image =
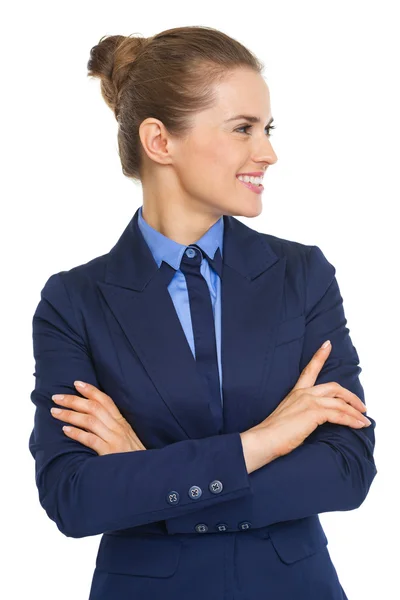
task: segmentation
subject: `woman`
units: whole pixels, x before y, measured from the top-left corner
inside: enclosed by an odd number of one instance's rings
[[[101,78],[101,92],[119,122],[118,141],[123,173],[143,185],[143,202],[110,252],[87,263],[49,277],[32,320],[36,383],[31,397],[36,406],[35,424],[28,444],[35,460],[40,503],[63,534],[73,538],[102,534],[89,600],[179,598],[253,600],[266,597],[282,600],[338,600],[346,597],[330,557],[318,513],[356,509],[364,500],[377,472],[373,457],[375,420],[367,420],[358,356],[349,336],[335,270],[319,248],[257,232],[243,224],[233,216],[257,217],[261,211],[262,175],[277,159],[269,138],[272,120],[268,88],[262,76],[262,64],[243,45],[211,27],[183,27],[165,31],[148,39],[118,36],[103,37],[90,53],[89,74]]]

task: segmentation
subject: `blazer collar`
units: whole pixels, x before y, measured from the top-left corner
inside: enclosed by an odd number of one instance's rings
[[[138,222],[139,208],[135,213],[115,245],[110,251],[105,278],[106,283],[142,292],[158,271],[159,267],[139,228]],[[244,277],[250,280],[254,279],[271,266],[279,259],[262,234],[248,227],[232,216],[223,215],[224,232],[223,243],[223,264],[231,268]]]

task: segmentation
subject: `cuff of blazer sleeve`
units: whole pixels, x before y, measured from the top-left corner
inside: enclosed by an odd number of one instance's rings
[[[215,480],[208,482],[207,489],[202,491],[206,498],[212,497],[216,500],[219,495],[222,503],[217,504],[224,515],[224,509],[236,501],[242,500],[244,505],[251,506],[248,501],[251,494],[251,484],[245,461],[240,433],[221,434],[221,463],[219,464],[219,454],[215,455],[215,467],[212,472],[216,474]],[[164,520],[168,534],[185,533],[219,533],[227,530],[224,526],[224,519],[216,523],[207,519],[207,511],[215,507],[215,503],[207,506],[199,506],[198,511],[187,513],[182,516]],[[248,510],[245,516],[243,512],[243,519],[236,528],[229,525],[228,530],[236,529],[237,531],[250,528],[251,524],[248,518]],[[229,450],[229,456],[227,460],[227,450]],[[197,482],[193,482],[194,487]]]

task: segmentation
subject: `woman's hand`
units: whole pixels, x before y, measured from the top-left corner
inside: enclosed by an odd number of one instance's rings
[[[66,429],[63,427],[64,432],[71,438],[96,451],[100,455],[141,450],[147,450],[141,442],[129,424],[119,411],[112,399],[93,385],[85,383],[84,387],[80,387],[77,381],[73,383],[84,397],[64,394],[62,399],[59,394],[51,396],[54,402],[68,408],[61,410],[60,414],[55,414],[56,409],[52,408],[51,413],[54,417],[77,426]]]
[[[282,456],[289,453],[303,443],[305,439],[320,425],[327,422],[343,425],[358,429],[370,425],[370,421],[361,413],[366,412],[366,407],[359,397],[336,382],[330,382],[318,385],[314,385],[317,378],[323,366],[331,351],[332,347],[330,343],[326,348],[320,347],[303,370],[295,386],[271,414],[262,422],[248,431],[262,430],[267,435],[271,456]]]

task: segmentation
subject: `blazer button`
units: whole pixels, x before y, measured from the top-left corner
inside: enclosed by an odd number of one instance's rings
[[[238,529],[245,530],[250,529],[252,525],[251,522],[245,521],[240,523],[239,523],[238,527],[240,528]]]
[[[192,486],[189,490],[188,494],[190,498],[196,500],[201,497],[202,493],[202,491],[200,487],[196,486]]]
[[[212,493],[216,494],[220,493],[223,489],[223,484],[218,480],[213,480],[209,485],[209,489]]]
[[[204,533],[208,531],[208,526],[206,524],[200,523],[202,524],[197,524],[195,527],[196,532],[200,533]]]
[[[228,530],[228,525],[225,523],[221,523],[217,524],[216,527],[215,527],[217,531],[223,532]]]
[[[176,491],[172,491],[168,493],[167,498],[167,502],[170,504],[175,504],[179,503],[180,494]]]

